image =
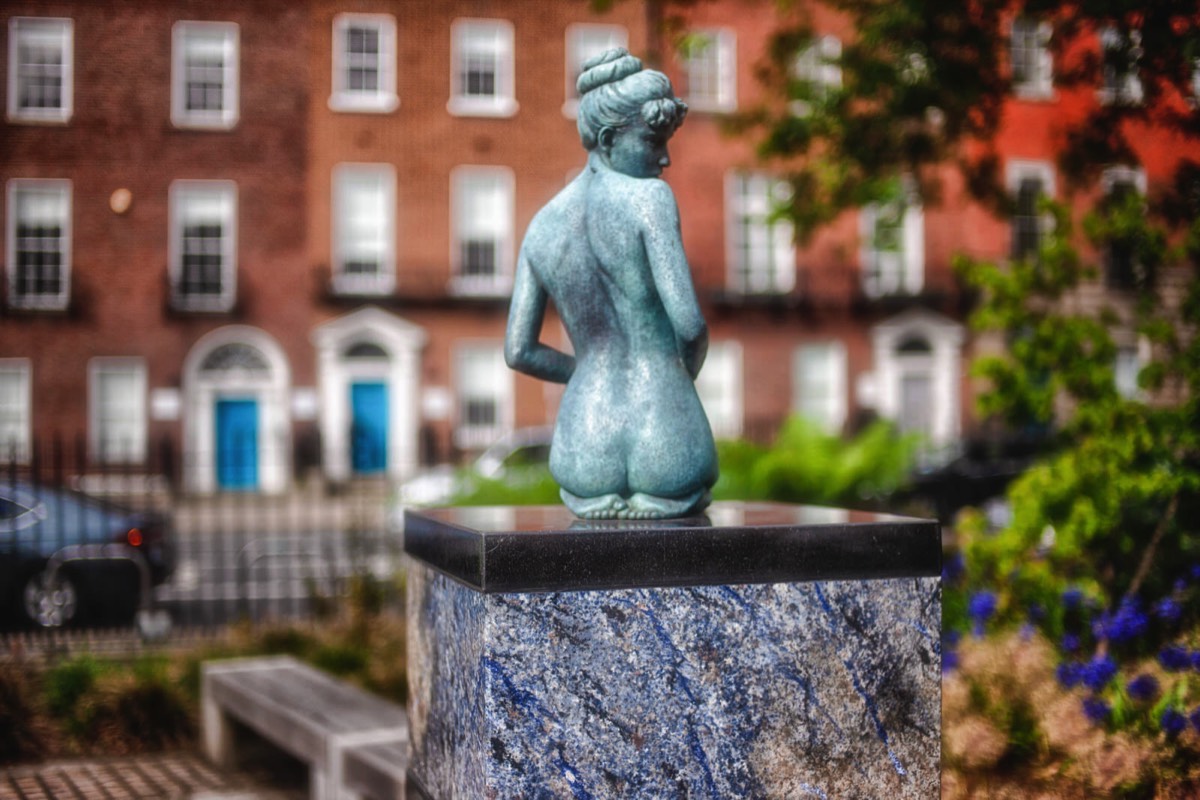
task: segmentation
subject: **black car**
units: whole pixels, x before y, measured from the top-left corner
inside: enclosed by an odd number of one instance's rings
[[[7,627],[15,623],[47,628],[72,624],[129,621],[144,593],[166,580],[174,563],[167,520],[161,513],[131,511],[79,492],[18,481],[0,479],[0,618]]]

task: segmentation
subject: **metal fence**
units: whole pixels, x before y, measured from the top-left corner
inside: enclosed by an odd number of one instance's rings
[[[0,630],[30,626],[27,601],[34,595],[53,605],[59,583],[47,582],[48,566],[58,566],[52,578],[65,580],[76,596],[66,622],[76,625],[130,625],[139,606],[168,614],[174,628],[222,626],[235,621],[310,617],[336,611],[354,587],[362,589],[378,600],[400,602],[394,587],[401,547],[400,533],[386,523],[391,488],[381,479],[359,479],[339,485],[327,484],[311,466],[311,448],[288,454],[289,463],[276,466],[290,477],[287,490],[270,495],[254,491],[221,491],[193,496],[180,491],[176,456],[166,439],[138,463],[102,463],[91,457],[85,439],[55,436],[0,450]],[[139,588],[148,577],[149,592]]]

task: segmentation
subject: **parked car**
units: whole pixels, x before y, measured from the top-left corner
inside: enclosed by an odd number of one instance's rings
[[[468,492],[479,477],[495,480],[510,478],[520,480],[533,469],[544,468],[548,463],[553,426],[538,426],[516,429],[501,437],[488,447],[467,467],[456,467],[448,464],[436,466],[422,472],[400,485],[391,512],[392,528],[399,529],[403,506],[432,506],[446,503],[456,496]]]
[[[0,479],[0,620],[47,628],[87,622],[127,622],[136,611],[143,589],[142,565],[146,569],[145,591],[165,581],[173,568],[173,550],[167,519],[161,514],[129,510],[78,492],[25,482]]]

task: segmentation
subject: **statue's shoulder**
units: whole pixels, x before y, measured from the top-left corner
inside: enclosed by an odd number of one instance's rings
[[[626,178],[627,184],[623,188],[628,199],[629,206],[640,216],[655,219],[663,215],[677,215],[677,206],[673,192],[666,182],[658,178]]]

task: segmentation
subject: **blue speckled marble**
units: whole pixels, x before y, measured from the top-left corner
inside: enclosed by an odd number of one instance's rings
[[[414,561],[409,568],[409,674],[414,776],[434,798],[732,798],[935,798],[940,792],[940,585],[937,578],[924,578],[522,594],[482,594]]]

